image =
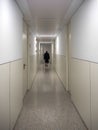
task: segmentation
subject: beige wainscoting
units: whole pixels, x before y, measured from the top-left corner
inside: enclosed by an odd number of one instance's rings
[[[74,103],[82,118],[89,129],[90,129],[90,63],[88,62],[76,59],[72,59],[71,62],[71,96]]]
[[[71,78],[69,79],[71,83],[71,97],[76,107],[80,114],[86,125],[89,129],[90,130],[98,130],[98,64],[87,61],[76,59],[72,58],[74,59],[71,59],[71,68],[70,72]]]
[[[92,121],[91,119],[92,125],[92,130],[98,130],[98,64],[92,63],[91,64],[91,111]]]
[[[37,61],[37,55],[32,55],[31,57],[30,55],[29,64],[28,68],[29,67],[28,75],[28,79],[29,83],[28,81],[29,85],[28,86],[30,87],[28,88],[29,90],[32,86],[32,84],[36,75],[38,67],[37,69],[38,66]]]
[[[0,130],[9,130],[9,121],[10,123],[9,116],[9,64],[2,64],[4,65],[0,65]]]
[[[67,74],[66,69],[66,57],[63,55],[56,55],[55,64],[56,71],[58,75],[66,89],[68,89],[67,78],[66,72]]]
[[[15,124],[20,113],[21,109],[23,105],[23,63],[21,59],[19,60],[18,60],[8,63],[0,65],[0,130],[12,130]]]
[[[14,126],[21,110],[23,103],[23,61],[21,60],[16,60],[18,61],[11,62],[10,65],[10,112],[11,122],[10,126],[11,124],[11,128],[12,130]]]

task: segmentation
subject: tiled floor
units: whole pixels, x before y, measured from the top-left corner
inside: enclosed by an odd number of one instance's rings
[[[45,70],[40,70],[39,73],[38,73],[32,88],[30,92],[29,91],[26,97],[25,96],[24,106],[21,114],[19,120],[18,120],[16,125],[15,130],[87,130],[82,122],[75,109],[72,103],[71,103],[70,99],[62,84],[54,71],[51,71],[47,69]]]

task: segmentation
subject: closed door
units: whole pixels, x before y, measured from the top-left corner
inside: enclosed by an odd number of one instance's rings
[[[25,94],[28,88],[28,54],[27,56],[28,51],[26,50],[28,50],[27,41],[27,29],[24,23],[24,28],[23,41],[23,96],[25,96]]]

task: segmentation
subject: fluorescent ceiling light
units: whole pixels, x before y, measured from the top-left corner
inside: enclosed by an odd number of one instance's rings
[[[56,35],[37,35],[37,37],[50,37],[48,38],[56,37]]]
[[[38,43],[41,44],[52,44],[53,42],[52,41],[48,42],[47,41],[45,42],[46,41],[42,41]]]

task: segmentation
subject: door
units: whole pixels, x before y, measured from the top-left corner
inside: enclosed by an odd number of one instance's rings
[[[24,22],[23,35],[23,95],[24,97],[26,93],[28,88],[28,51],[27,38],[27,27],[25,23]]]

